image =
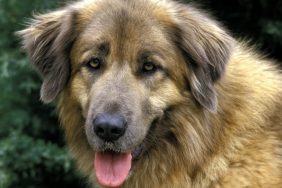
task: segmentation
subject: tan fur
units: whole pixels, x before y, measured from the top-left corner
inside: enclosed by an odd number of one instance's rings
[[[52,64],[51,68],[46,70],[45,63],[63,63],[57,59],[64,59],[65,65],[71,63],[67,84],[56,83],[54,87],[48,83],[43,87],[43,101],[48,95],[46,102],[55,97],[50,91],[60,92],[58,104],[60,120],[65,132],[67,142],[80,170],[95,185],[95,176],[93,164],[95,152],[98,147],[99,141],[89,141],[90,129],[89,122],[97,112],[119,111],[136,120],[130,126],[133,135],[119,142],[121,150],[131,150],[142,141],[146,148],[138,160],[133,162],[130,176],[122,187],[127,188],[158,188],[203,188],[207,187],[222,188],[248,187],[277,188],[282,186],[282,76],[278,67],[274,65],[273,61],[258,54],[244,42],[234,40],[221,26],[208,15],[190,5],[186,5],[166,0],[85,0],[69,6],[62,10],[41,16],[26,30],[19,32],[24,39],[24,44],[35,64],[43,75],[43,79],[62,78],[64,83],[67,76],[63,75],[67,70]],[[164,69],[147,78],[138,74],[138,54],[152,49],[151,59],[158,62]],[[107,61],[107,67],[100,73],[89,72],[81,63],[93,56],[98,56],[100,45],[109,45],[108,55],[102,55]],[[68,41],[66,45],[57,45],[58,40]],[[67,58],[58,57],[58,52],[66,53]],[[50,53],[52,60],[44,62]],[[157,119],[152,131],[152,121]],[[60,50],[49,50],[50,46]],[[59,24],[65,19],[65,25]]]

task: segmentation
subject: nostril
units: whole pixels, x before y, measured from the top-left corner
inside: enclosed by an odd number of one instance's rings
[[[117,134],[115,135],[121,134],[123,130],[119,128],[113,128],[111,131],[112,134]]]
[[[105,130],[101,127],[96,127],[98,128],[94,131],[97,132],[99,134],[104,134],[105,132]]]

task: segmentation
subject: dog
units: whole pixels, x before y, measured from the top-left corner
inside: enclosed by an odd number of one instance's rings
[[[281,71],[274,61],[261,55],[246,42],[234,39],[225,28],[207,13],[193,5],[167,0],[85,0],[72,3],[58,10],[40,15],[36,15],[27,28],[18,33],[33,64],[42,76],[41,98],[43,102],[48,103],[56,99],[58,105],[60,121],[65,133],[69,149],[76,161],[78,169],[87,177],[93,186],[97,183],[102,187],[147,188],[188,188],[269,187],[273,188],[282,186],[282,76]]]

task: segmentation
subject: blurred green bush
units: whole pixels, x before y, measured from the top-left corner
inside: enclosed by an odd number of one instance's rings
[[[0,90],[0,188],[60,188],[64,187],[75,188],[84,187],[84,181],[79,178],[72,161],[66,150],[62,133],[59,127],[54,105],[45,106],[39,100],[40,79],[28,63],[26,55],[21,52],[19,48],[19,42],[14,32],[23,28],[25,24],[35,11],[41,12],[46,9],[52,9],[62,4],[62,1],[50,0],[26,0],[22,1],[14,0],[0,0]]]
[[[52,0],[0,0],[0,101],[0,188],[60,188],[64,187],[73,188],[85,187],[84,181],[80,179],[66,150],[62,132],[59,127],[54,105],[43,105],[39,100],[39,96],[40,78],[28,64],[27,56],[19,50],[19,40],[14,36],[14,32],[23,28],[25,23],[31,16],[34,11],[41,12],[48,9],[52,9],[61,5],[64,1]],[[273,57],[282,60],[282,1],[276,0],[261,0],[254,2],[250,0],[235,0],[231,1],[217,0],[198,0],[205,8],[210,9],[219,20],[224,22],[232,32],[235,32],[235,36],[246,36],[255,42],[261,44],[261,48],[265,50]]]

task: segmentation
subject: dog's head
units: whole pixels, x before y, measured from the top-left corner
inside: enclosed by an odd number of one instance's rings
[[[69,116],[82,116],[86,136],[91,149],[96,152],[95,162],[96,176],[101,184],[107,186],[118,186],[124,182],[131,167],[131,161],[142,156],[148,135],[157,126],[162,126],[162,121],[167,111],[177,106],[184,105],[203,110],[216,111],[217,99],[214,84],[223,74],[225,65],[228,61],[233,42],[232,38],[213,21],[193,7],[166,1],[146,0],[131,1],[127,0],[88,0],[69,6],[64,9],[35,17],[29,28],[20,32],[25,48],[28,52],[32,62],[44,78],[41,90],[41,99],[48,103],[63,91],[67,91],[69,101],[65,101],[79,106],[80,114],[69,114]],[[66,94],[60,96],[66,98]],[[63,126],[68,129],[67,125]]]

